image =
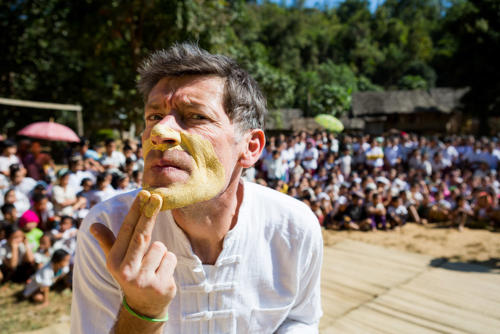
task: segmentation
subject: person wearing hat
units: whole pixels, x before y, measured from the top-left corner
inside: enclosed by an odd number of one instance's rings
[[[18,223],[20,228],[24,231],[26,239],[27,239],[32,251],[36,251],[39,246],[39,242],[44,232],[38,228],[39,223],[40,221],[38,215],[34,212],[28,209],[19,219]]]

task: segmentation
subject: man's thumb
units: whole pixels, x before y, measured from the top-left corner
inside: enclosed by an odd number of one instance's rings
[[[91,225],[90,230],[91,233],[95,238],[104,252],[106,256],[107,257],[111,248],[113,245],[116,239],[112,231],[102,224],[100,223],[95,223]]]

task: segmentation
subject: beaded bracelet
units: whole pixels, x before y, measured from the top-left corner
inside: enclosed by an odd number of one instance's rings
[[[164,318],[154,319],[156,318],[150,318],[143,315],[141,315],[132,310],[127,303],[125,297],[123,299],[123,303],[122,303],[126,310],[132,315],[140,319],[151,322],[166,322],[168,319],[168,312]]]

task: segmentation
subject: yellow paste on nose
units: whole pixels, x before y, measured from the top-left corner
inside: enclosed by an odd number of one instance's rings
[[[143,141],[143,148],[145,160],[150,150],[158,150],[163,151],[176,149],[186,151],[194,160],[195,165],[192,171],[189,179],[185,182],[177,182],[165,187],[160,187],[154,188],[144,183],[142,188],[153,194],[157,194],[161,196],[163,200],[161,211],[184,207],[190,205],[200,202],[209,200],[218,195],[223,188],[225,181],[225,176],[224,169],[217,156],[212,145],[209,141],[198,135],[175,131],[166,125],[158,124],[153,127],[150,137]],[[161,138],[172,139],[171,142],[164,142],[160,144],[154,144],[150,138],[157,136]]]

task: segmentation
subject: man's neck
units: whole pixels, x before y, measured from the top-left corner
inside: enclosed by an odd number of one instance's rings
[[[191,244],[193,251],[200,259],[205,264],[214,264],[222,250],[225,236],[237,223],[239,209],[243,199],[243,184],[236,180],[235,182],[231,182],[227,189],[218,197],[209,201],[186,208],[178,209],[172,211],[173,216],[177,224],[186,234]]]

